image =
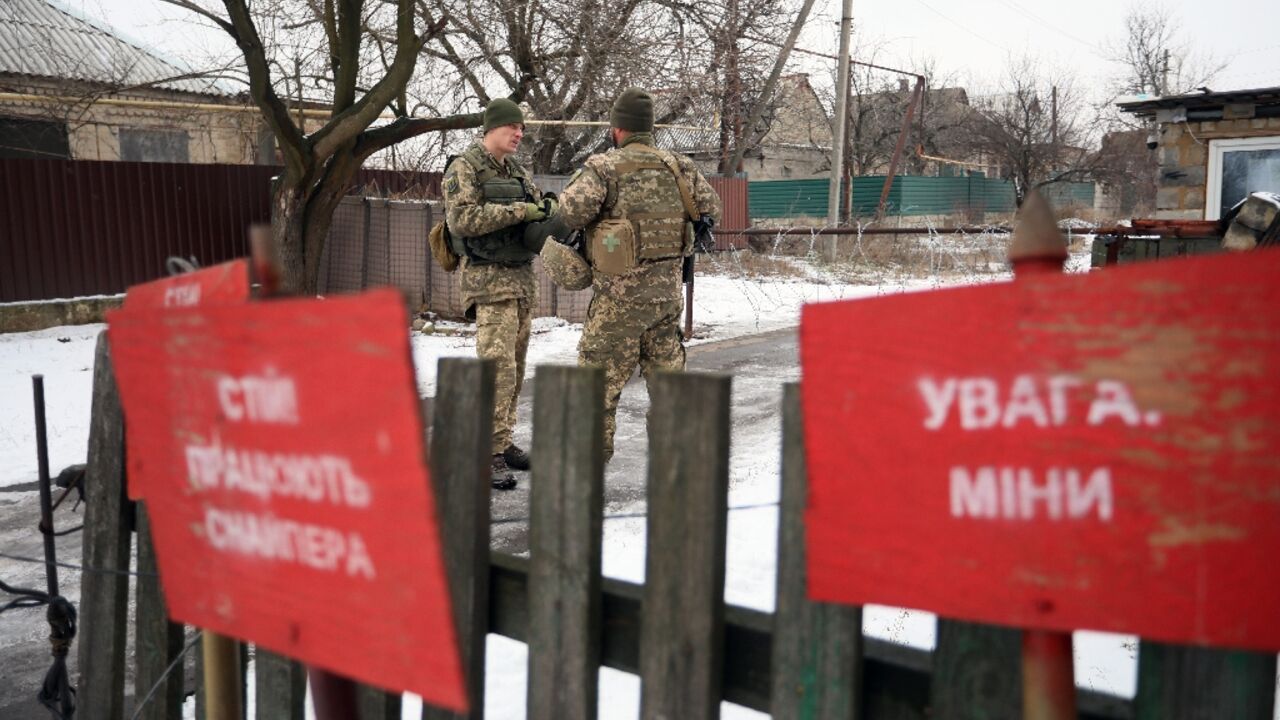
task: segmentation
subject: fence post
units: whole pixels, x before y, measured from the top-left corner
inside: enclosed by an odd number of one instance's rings
[[[770,713],[775,720],[810,718],[836,719],[857,717],[862,706],[862,608],[810,602],[806,596],[807,581],[804,515],[807,499],[807,474],[803,442],[803,425],[799,386],[791,382],[783,388],[782,490],[777,561],[777,597],[773,628],[772,677]]]
[[[484,695],[485,645],[488,626],[489,585],[490,475],[492,424],[495,370],[492,362],[458,358],[440,359],[438,366],[431,448],[429,455],[431,479],[437,495],[443,545],[463,668],[468,686],[472,720],[484,720]],[[424,707],[423,720],[445,720],[461,716],[438,708]]]
[[[601,583],[603,488],[603,373],[600,369],[545,366],[538,368],[535,385],[530,522],[530,566],[528,586],[528,717],[570,720],[593,720],[597,715],[601,635]]]
[[[255,648],[255,678],[256,716],[258,720],[303,720],[306,688],[306,671],[302,664],[288,657],[271,652],[259,646]]]
[[[640,642],[641,716],[644,720],[667,718],[719,718],[723,664],[724,598],[730,412],[730,377],[660,372],[650,383],[647,553]]]
[[[155,692],[138,717],[142,720],[179,720],[182,716],[182,706],[184,699],[184,672],[177,667],[161,682],[161,677],[182,650],[184,642],[183,625],[170,622],[157,573],[154,551],[145,504],[139,501],[136,506],[138,577],[136,584],[135,636],[136,652],[135,702],[140,703],[155,686]]]
[[[360,685],[357,689],[357,700],[359,708],[359,720],[399,720],[402,716],[402,703],[400,694],[388,692],[368,685]]]
[[[1273,717],[1276,685],[1276,654],[1212,648],[1199,648],[1142,641],[1139,647],[1138,682],[1134,717],[1138,720],[1190,720],[1213,717],[1247,720],[1269,720]]]
[[[92,709],[94,718],[121,720],[123,713],[123,699],[131,536],[128,501],[125,491],[124,422],[106,335],[104,330],[97,337],[86,476],[86,503],[82,558],[84,566],[92,569],[82,574],[78,661],[79,675],[77,707]]]
[[[992,720],[1022,717],[1021,648],[1021,633],[1017,630],[956,621],[939,618],[931,690],[931,717],[940,720]]]

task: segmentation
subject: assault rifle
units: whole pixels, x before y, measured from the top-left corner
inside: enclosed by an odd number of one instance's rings
[[[700,251],[708,251],[714,247],[714,239],[712,235],[712,229],[714,225],[714,220],[710,215],[702,214],[699,219],[693,222],[694,230],[694,252],[684,258],[682,269],[682,281],[686,284],[693,282],[696,253]]]

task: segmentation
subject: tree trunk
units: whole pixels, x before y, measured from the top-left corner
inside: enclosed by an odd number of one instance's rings
[[[315,281],[308,282],[306,263],[306,241],[304,233],[305,202],[297,188],[289,187],[280,177],[274,196],[272,206],[272,236],[277,249],[281,278],[282,291],[288,294],[314,294]]]

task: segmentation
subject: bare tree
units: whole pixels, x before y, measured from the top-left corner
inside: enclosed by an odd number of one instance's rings
[[[1184,38],[1179,20],[1167,6],[1146,0],[1129,5],[1125,18],[1122,38],[1111,43],[1110,58],[1123,69],[1114,82],[1116,95],[1149,94],[1160,96],[1181,94],[1207,85],[1226,65],[1211,55],[1199,55],[1194,53],[1189,42]]]
[[[851,66],[849,113],[845,164],[851,175],[865,175],[885,172],[903,128],[903,121],[913,94],[914,78],[861,64]],[[932,61],[926,60],[915,64],[911,71],[925,79],[925,93],[915,112],[913,121],[908,130],[909,150],[919,149],[932,156],[953,156],[963,152],[958,137],[967,117],[967,94],[963,89],[951,86],[951,78],[941,75]],[[926,163],[914,151],[903,155],[900,171],[908,174],[922,172]],[[876,65],[876,45],[862,42],[860,62]]]
[[[366,5],[365,0],[309,0],[299,3],[254,4],[252,10],[247,0],[224,0],[222,10],[214,10],[191,0],[166,0],[215,24],[233,38],[243,57],[252,102],[259,108],[283,155],[284,169],[272,193],[272,233],[279,249],[284,284],[295,292],[314,293],[321,255],[334,212],[359,167],[370,156],[408,138],[435,131],[479,126],[481,116],[471,113],[437,117],[410,117],[406,91],[423,47],[443,31],[443,20],[419,17],[413,0]],[[302,90],[309,80],[327,99],[328,113],[309,133]],[[396,115],[390,123],[373,126],[388,108]],[[380,22],[395,29],[374,42]],[[292,113],[289,89],[298,93]]]
[[[1002,175],[1013,182],[1019,205],[1029,190],[1061,181],[1085,180],[1091,177],[1099,161],[1098,153],[1091,152],[1093,123],[1082,93],[1067,76],[1044,71],[1035,60],[1026,57],[1010,61],[997,93],[970,99],[971,111],[964,125],[969,152],[984,156],[1002,169]]]

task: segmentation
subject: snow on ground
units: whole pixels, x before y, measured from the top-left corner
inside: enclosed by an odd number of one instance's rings
[[[54,470],[84,460],[87,441],[94,342],[102,324],[0,336],[0,487],[33,482],[37,478],[29,375],[42,372],[46,378],[51,464]],[[779,436],[776,418],[765,424],[735,423],[731,481],[726,602],[770,611],[774,606],[777,521]],[[896,280],[860,285],[837,282],[815,271],[800,279],[700,274],[696,286],[694,306],[696,345],[797,325],[803,303],[866,297],[973,282],[975,278]],[[1076,632],[1076,677],[1081,686],[1132,697],[1136,687],[1135,645],[1130,637]],[[524,644],[497,636],[489,636],[486,711],[492,718],[524,718],[527,649]],[[644,518],[622,518],[605,522],[604,574],[636,582],[644,581]],[[864,631],[869,635],[925,648],[935,646],[935,618],[929,613],[868,605],[864,614]],[[574,363],[581,327],[553,318],[536,319],[528,360],[528,377],[540,363]],[[440,357],[474,357],[474,336],[413,334],[412,343],[421,394],[433,394],[436,363]],[[600,697],[602,718],[633,718],[638,715],[639,679],[633,675],[602,668]],[[735,380],[734,393],[777,392],[781,383],[798,379],[798,367],[792,377],[745,377]],[[1071,270],[1087,270],[1089,242],[1072,254]],[[762,714],[726,703],[725,718],[760,718]],[[420,700],[406,695],[404,718],[420,717]],[[983,281],[1008,280],[1007,273],[976,276]],[[641,509],[610,507],[607,514],[621,514]]]

